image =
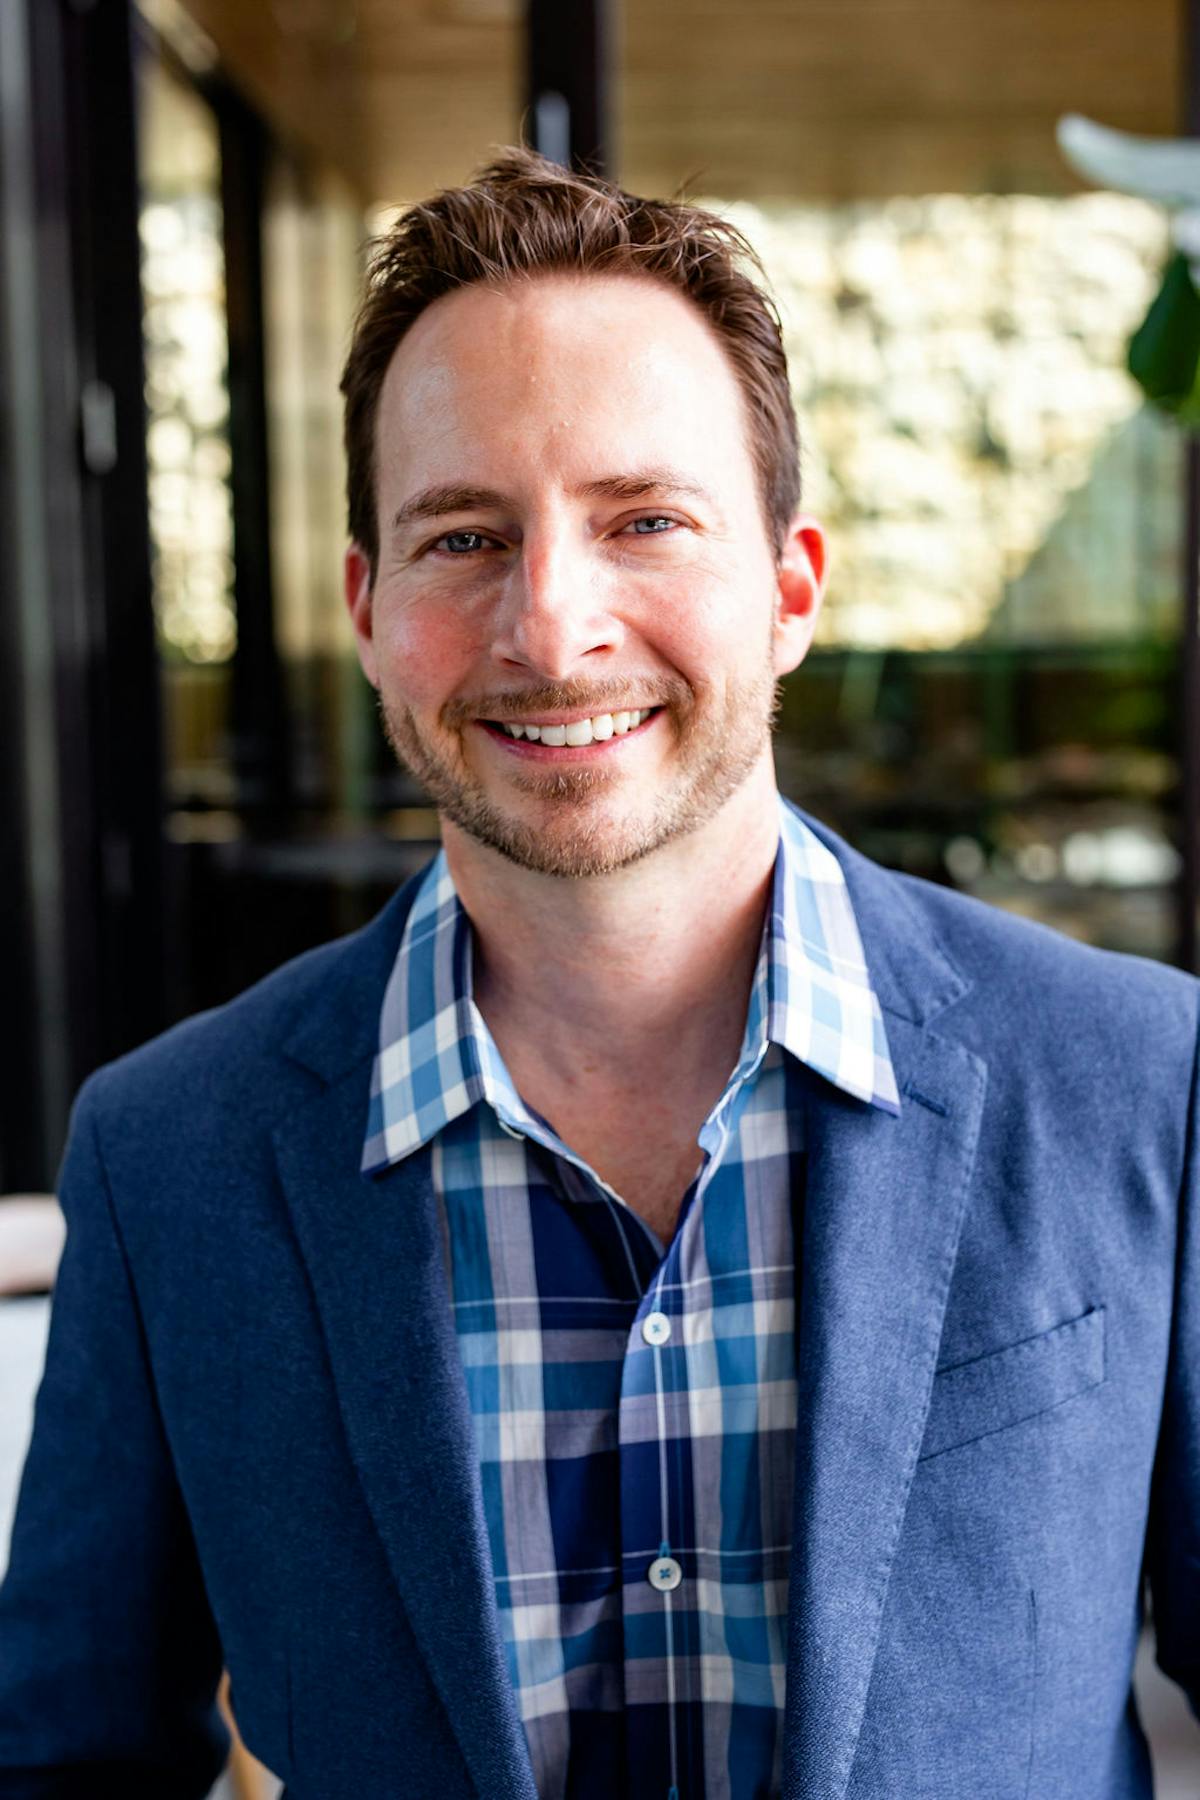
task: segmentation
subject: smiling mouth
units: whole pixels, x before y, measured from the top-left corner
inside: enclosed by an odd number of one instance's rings
[[[636,710],[607,713],[566,723],[544,724],[489,720],[480,721],[492,732],[508,738],[542,744],[548,748],[579,748],[629,734],[662,710],[659,706]]]

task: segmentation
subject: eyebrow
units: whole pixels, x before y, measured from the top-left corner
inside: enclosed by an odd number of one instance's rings
[[[396,512],[391,523],[394,531],[416,521],[461,511],[504,509],[506,501],[498,491],[485,488],[457,485],[439,485],[422,490],[405,501]]]
[[[665,466],[657,466],[598,478],[580,485],[574,492],[580,498],[603,498],[632,501],[653,493],[668,493],[699,500],[715,508],[715,503],[708,491],[680,472]],[[490,510],[509,511],[514,503],[495,489],[443,483],[420,491],[403,503],[393,516],[392,530],[399,530],[415,522],[458,512]]]
[[[582,485],[577,491],[581,497],[635,500],[653,492],[669,493],[700,500],[710,504],[714,503],[708,491],[684,474],[667,466],[654,466],[612,476],[602,477]]]

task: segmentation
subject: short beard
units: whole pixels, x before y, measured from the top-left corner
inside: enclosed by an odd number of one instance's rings
[[[389,708],[380,696],[381,721],[394,752],[418,780],[441,815],[477,841],[524,869],[564,879],[580,879],[609,874],[638,862],[676,838],[690,834],[712,819],[745,782],[769,739],[778,700],[778,685],[768,662],[762,676],[730,692],[718,722],[701,718],[692,689],[679,680],[663,685],[662,726],[676,730],[680,776],[672,791],[661,796],[647,817],[630,819],[617,828],[592,804],[615,780],[608,772],[592,767],[538,770],[519,766],[510,778],[512,786],[554,809],[554,818],[535,825],[509,816],[486,795],[460,757],[458,769],[429,745],[408,708]],[[538,712],[586,710],[595,717],[628,695],[628,685],[547,684],[518,695],[444,708],[441,723],[459,734],[481,716],[496,720]]]

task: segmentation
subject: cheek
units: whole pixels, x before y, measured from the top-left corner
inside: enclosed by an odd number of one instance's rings
[[[478,659],[478,628],[450,604],[397,608],[387,613],[376,629],[376,644],[385,697],[392,694],[415,706],[442,704],[470,674]]]
[[[642,613],[644,633],[656,648],[701,685],[717,684],[736,669],[758,669],[769,655],[773,616],[771,593],[756,586],[740,587],[710,578],[698,570],[689,580],[674,583],[653,596],[654,604]]]
[[[681,554],[669,562],[665,556],[658,567],[610,570],[608,585],[602,596],[644,638],[678,646],[713,642],[721,636],[722,621],[730,618],[738,602],[728,579],[704,557],[694,553],[685,559]]]

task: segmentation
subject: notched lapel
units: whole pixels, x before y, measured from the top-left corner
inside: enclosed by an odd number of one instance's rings
[[[275,1134],[278,1159],[300,1246],[313,1287],[352,1457],[409,1619],[480,1794],[537,1800],[532,1774],[500,1641],[469,1405],[447,1297],[436,1204],[425,1150],[374,1179],[359,1174],[369,1081],[369,1063],[343,1075]]]
[[[978,1135],[986,1080],[985,1064],[963,1047],[891,1014],[885,1024],[903,1103],[898,1119],[825,1088],[809,1111],[806,1200],[799,1262],[798,1363],[799,1391],[783,1793],[790,1800],[843,1800],[865,1706],[891,1567],[922,1436]]]

